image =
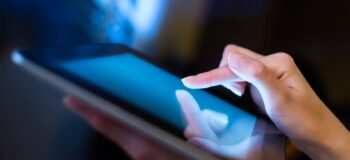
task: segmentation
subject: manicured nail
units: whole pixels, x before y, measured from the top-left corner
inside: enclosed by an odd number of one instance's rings
[[[188,77],[183,78],[180,80],[184,83],[187,83],[189,79],[191,79],[192,76],[188,76]]]
[[[189,88],[193,88],[194,86],[190,83],[191,79],[195,76],[189,76],[187,77],[186,77],[182,79],[181,80],[184,85]]]

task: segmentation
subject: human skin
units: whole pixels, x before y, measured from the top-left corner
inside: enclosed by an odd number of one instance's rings
[[[304,78],[291,57],[285,53],[277,53],[266,56],[260,55],[250,50],[234,45],[228,45],[225,49],[219,68],[193,76],[188,77],[183,79],[184,84],[190,88],[198,89],[210,87],[218,85],[223,85],[237,95],[241,95],[245,90],[245,85],[251,85],[251,92],[253,99],[260,108],[291,141],[294,145],[313,159],[350,159],[350,151],[347,145],[350,141],[348,130],[343,125],[318,97]]]
[[[199,89],[222,85],[239,96],[243,94],[247,85],[251,85],[250,89],[253,99],[260,108],[274,123],[292,142],[297,148],[304,152],[313,159],[333,159],[335,160],[350,159],[349,155],[350,151],[347,146],[350,140],[348,131],[320,99],[316,95],[299,70],[289,55],[285,53],[277,53],[266,56],[260,55],[250,50],[234,45],[228,45],[225,49],[219,67],[210,71],[184,78],[183,81],[184,85],[193,89]],[[184,159],[181,156],[161,146],[143,135],[139,134],[132,129],[120,123],[112,120],[95,110],[87,104],[72,95],[65,98],[65,105],[80,115],[98,131],[105,135],[120,146],[135,159],[173,159],[171,158]],[[202,141],[194,141],[195,144],[200,146],[215,154],[215,152]],[[190,139],[199,139],[191,131],[187,131],[186,137]]]
[[[168,159],[170,160],[187,159],[187,157],[177,153],[166,147],[162,145],[156,141],[144,135],[133,128],[130,127],[121,122],[112,119],[95,109],[89,104],[85,102],[77,97],[72,95],[67,95],[64,100],[64,104],[68,107],[67,108],[76,113],[86,121],[93,128],[97,131],[105,136],[113,142],[121,147],[132,159],[139,160],[161,160]]]
[[[221,144],[218,136],[217,135],[225,131],[228,123],[228,115],[207,109],[201,110],[200,107],[192,95],[188,92],[184,90],[177,90],[175,94],[178,100],[187,123],[186,127],[184,131],[184,136],[188,139],[188,143],[194,144],[201,148],[218,157],[224,159],[235,159],[255,160],[262,159],[282,159],[284,155],[284,137],[273,127],[268,123],[261,119],[257,119],[254,131],[251,136],[248,137],[239,142],[232,144]],[[94,107],[74,96],[67,96],[64,101],[67,107],[80,115],[90,123],[93,128],[105,135],[117,144],[121,146],[133,159],[180,159],[186,159],[187,157],[175,152],[169,148],[160,144],[156,141],[140,133],[136,130],[125,124],[109,117],[101,113],[97,110],[93,109]],[[236,136],[234,132],[231,132],[232,136]],[[274,154],[265,154],[266,151]]]

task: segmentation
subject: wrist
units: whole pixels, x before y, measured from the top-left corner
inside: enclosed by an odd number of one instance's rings
[[[345,128],[345,132],[339,132],[333,136],[329,136],[328,138],[323,138],[319,141],[318,142],[311,145],[309,145],[304,149],[305,153],[313,159],[322,160],[327,160],[331,159],[336,160],[342,160],[349,159],[350,147],[347,145],[350,144],[350,137],[349,133]]]
[[[338,160],[342,160],[349,159],[346,157],[350,156],[348,154],[350,150],[349,151],[348,145],[350,141],[350,139],[348,133],[345,135],[344,133],[344,136],[337,136],[337,138],[333,140],[328,140],[332,143],[325,144],[320,152],[318,152],[319,156],[316,155],[314,156],[317,156],[316,159],[329,159]]]

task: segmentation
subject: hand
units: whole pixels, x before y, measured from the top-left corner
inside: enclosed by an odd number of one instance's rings
[[[302,75],[290,56],[284,53],[278,53],[266,56],[260,55],[252,51],[233,45],[228,45],[225,49],[219,68],[193,76],[188,77],[183,79],[183,83],[190,88],[196,89],[222,85],[238,95],[242,95],[247,84],[251,85],[250,90],[254,100],[257,104],[271,119],[280,130],[290,138],[294,145],[314,159],[349,159],[350,150],[346,145],[350,143],[349,132],[317,96]]]
[[[270,159],[284,159],[284,151],[285,144],[283,135],[279,134],[280,132],[261,119],[257,119],[255,123],[255,128],[253,134],[250,136],[237,143],[231,144],[223,144],[218,135],[221,133],[230,130],[225,130],[228,123],[228,117],[224,114],[209,110],[201,110],[196,100],[192,97],[190,93],[184,90],[177,90],[176,93],[177,98],[180,103],[184,116],[188,123],[184,133],[189,142],[194,144],[202,148],[219,157],[229,159],[243,159],[247,160]],[[232,136],[236,133],[230,133]]]
[[[94,109],[91,105],[86,103],[75,96],[69,95],[64,100],[64,104],[71,110],[78,114],[83,118],[95,129],[99,132],[103,134],[108,138],[121,147],[124,151],[130,155],[132,159],[141,160],[162,160],[167,159],[172,160],[187,159],[187,158],[165,147],[153,140],[149,138],[129,127],[120,122],[111,119],[105,115]]]
[[[93,109],[94,107],[74,96],[70,95],[65,97],[64,102],[65,106],[74,112],[78,114],[84,119],[97,131],[101,133],[118,145],[133,159],[145,160],[148,159],[161,159],[159,160],[167,159],[172,160],[183,159],[187,159],[187,158],[178,153],[173,151],[140,133],[120,122],[112,119],[97,110]],[[180,103],[182,104],[182,108],[188,122],[190,122],[184,133],[187,138],[189,138],[189,142],[200,146],[201,140],[206,140],[198,137],[206,137],[210,136],[213,137],[215,133],[219,132],[225,129],[228,122],[227,117],[225,115],[209,110],[200,111],[198,106],[195,106],[196,102],[188,92],[182,91],[177,91],[177,96]],[[262,141],[264,137],[260,135],[257,135],[241,143],[234,146],[224,146],[221,153],[227,153],[220,156],[223,156],[229,154],[229,157],[235,157],[237,158],[246,156],[248,148],[255,148],[256,152],[249,157],[258,156],[261,154],[256,154],[262,150]],[[228,152],[229,149],[234,151]],[[253,149],[249,150],[253,152]]]
[[[239,143],[232,145],[219,145],[218,143],[214,143],[216,139],[216,134],[224,130],[228,123],[228,118],[226,115],[209,110],[205,110],[201,111],[197,103],[189,93],[185,91],[177,90],[176,95],[181,105],[181,106],[186,119],[189,123],[184,133],[185,137],[189,139],[189,143],[191,143],[209,151],[213,154],[222,158],[233,159],[253,159],[255,160],[263,158],[262,153],[267,150],[271,151],[284,145],[283,141],[283,137],[274,135],[269,137],[264,134],[257,134],[246,139]],[[94,107],[74,96],[70,95],[64,99],[64,103],[69,109],[78,114],[84,119],[96,130],[104,135],[122,148],[133,159],[138,159],[142,160],[149,159],[188,159],[185,156],[173,151],[140,133],[120,122],[111,119],[107,116],[94,109]],[[264,122],[260,120],[260,125],[262,128],[266,128]],[[266,138],[270,138],[269,139],[271,143],[266,142]],[[278,156],[274,151],[275,160]],[[273,129],[269,131],[275,132]],[[283,149],[278,152],[283,152]]]

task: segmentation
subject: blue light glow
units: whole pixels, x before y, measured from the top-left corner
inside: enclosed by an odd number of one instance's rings
[[[138,0],[135,6],[135,10],[131,12],[131,16],[130,17],[135,27],[136,32],[139,32],[139,34],[149,38],[153,38],[159,30],[161,22],[163,18],[166,4],[164,0]]]
[[[136,49],[140,50],[144,50],[147,43],[155,41],[161,28],[162,21],[164,20],[165,13],[169,2],[162,0],[94,0],[95,3],[100,10],[96,11],[91,14],[91,19],[96,28],[101,28],[93,30],[103,39],[106,38],[113,42],[121,43]]]
[[[242,140],[252,134],[256,119],[255,117],[220,99],[210,94],[200,90],[190,90],[185,87],[179,78],[131,54],[126,53],[113,56],[63,63],[61,67],[65,70],[87,80],[91,83],[119,97],[141,109],[165,121],[184,131],[186,124],[181,109],[175,95],[175,91],[180,89],[189,91],[197,101],[202,109],[209,109],[221,113],[225,113],[228,117],[229,124],[219,137],[222,144],[232,144]]]
[[[12,53],[11,58],[14,63],[18,64],[22,64],[24,61],[24,57],[23,59],[22,55],[15,51],[15,52]]]

